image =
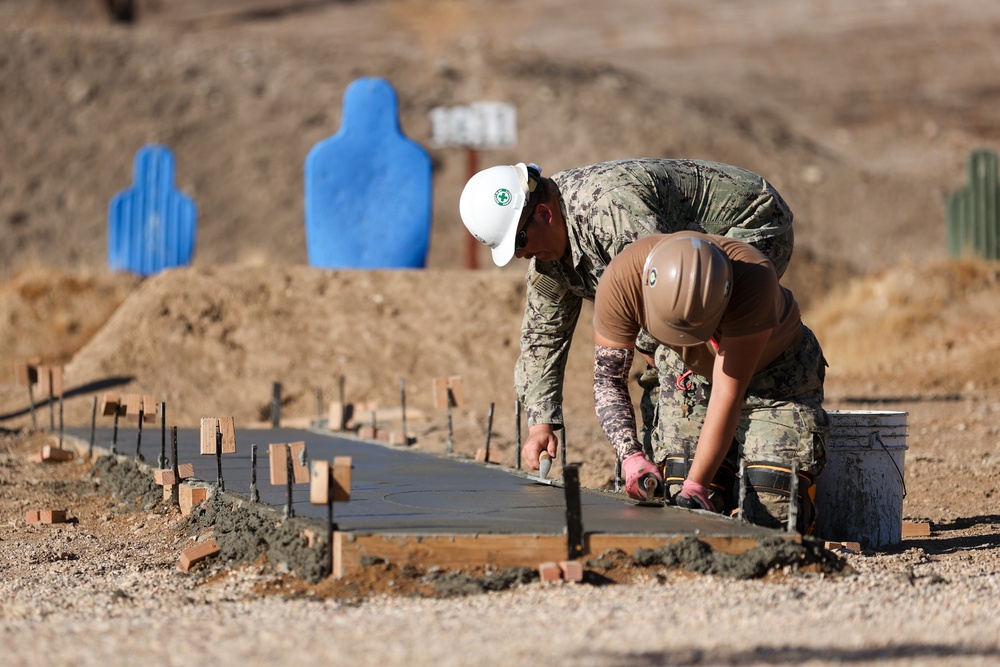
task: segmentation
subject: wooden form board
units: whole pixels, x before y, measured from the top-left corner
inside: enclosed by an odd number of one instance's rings
[[[159,412],[159,406],[154,396],[144,395],[142,398],[142,406],[144,422],[151,423],[155,423]]]
[[[236,453],[236,447],[234,417],[215,418],[211,417],[203,417],[201,421],[200,440],[200,455],[216,455],[216,429],[221,433],[221,454]]]
[[[434,378],[434,401],[435,407],[441,409],[449,407],[448,394],[450,388],[454,407],[463,405],[462,378],[459,376],[452,376],[448,378]]]
[[[44,366],[40,365],[34,368],[35,371],[34,376],[37,382],[39,391],[43,396],[60,397],[63,395],[63,368],[60,366]]]
[[[287,451],[291,451],[293,475],[293,484],[309,483],[311,479],[311,474],[307,466],[302,464],[301,455],[305,448],[305,441],[286,444],[282,443],[269,445],[269,462],[271,485],[280,485],[287,484]]]
[[[38,366],[41,359],[36,357],[31,359],[15,360],[14,364],[15,380],[18,385],[23,386],[30,386],[38,383]]]
[[[336,502],[350,502],[352,458],[347,456],[339,456],[333,458],[333,463],[321,460],[312,462],[312,471],[310,483],[310,503],[316,505],[327,505],[330,501],[332,492],[332,500]]]
[[[113,416],[120,410],[120,401],[118,393],[109,392],[103,393],[100,409],[101,416]]]
[[[521,567],[537,567],[542,562],[566,560],[567,554],[567,539],[565,535],[452,535],[424,536],[383,534],[377,535],[356,535],[338,530],[334,535],[332,573],[338,579],[361,568],[362,560],[367,556],[375,556],[397,564],[427,567],[437,566],[446,569],[458,569],[488,564],[498,568]],[[613,549],[620,549],[630,554],[640,548],[656,549],[682,539],[688,536],[626,535],[592,534],[584,538],[584,556],[592,558]],[[757,539],[744,537],[698,537],[717,551],[733,555],[743,553],[757,546]],[[798,542],[802,539],[796,535],[788,535],[787,539]]]

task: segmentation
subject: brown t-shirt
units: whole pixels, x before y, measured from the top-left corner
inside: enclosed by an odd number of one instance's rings
[[[733,267],[733,292],[718,327],[712,338],[717,344],[726,337],[744,336],[772,328],[771,335],[755,371],[763,369],[799,339],[801,328],[800,311],[792,293],[780,285],[772,263],[760,251],[745,243],[728,237],[712,235],[711,239],[729,257]],[[594,322],[595,331],[606,339],[625,344],[634,343],[641,328],[645,330],[642,284],[642,274],[647,255],[665,235],[655,235],[642,238],[632,243],[611,261],[601,278],[596,292]],[[681,355],[686,365],[698,374],[711,378],[716,353],[714,345],[706,344],[673,348]]]

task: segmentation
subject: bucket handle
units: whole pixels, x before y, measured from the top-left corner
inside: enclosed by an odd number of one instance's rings
[[[876,441],[889,456],[889,458],[896,470],[901,482],[903,492],[901,496],[905,499],[907,494],[904,477],[894,459],[882,440],[879,433],[876,431],[872,431],[869,437],[869,448],[874,449],[874,444]]]

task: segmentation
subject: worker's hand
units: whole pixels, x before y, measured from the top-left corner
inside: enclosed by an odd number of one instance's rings
[[[701,509],[713,512],[717,511],[709,496],[709,490],[707,487],[688,479],[683,482],[681,490],[674,499],[678,506],[689,509]]]
[[[548,452],[551,458],[555,459],[558,441],[551,424],[537,424],[529,428],[529,435],[522,448],[522,459],[531,470],[539,470],[539,455],[543,450]]]
[[[635,452],[622,460],[622,473],[625,478],[625,484],[626,494],[631,498],[638,500],[648,500],[648,493],[644,482],[647,476],[652,476],[656,480],[658,490],[663,488],[663,478],[657,466],[648,460],[643,452]]]

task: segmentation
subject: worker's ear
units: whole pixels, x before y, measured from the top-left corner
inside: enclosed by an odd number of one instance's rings
[[[550,204],[544,202],[537,204],[535,215],[537,216],[541,215],[541,221],[547,226],[551,225],[553,217],[553,212]]]

